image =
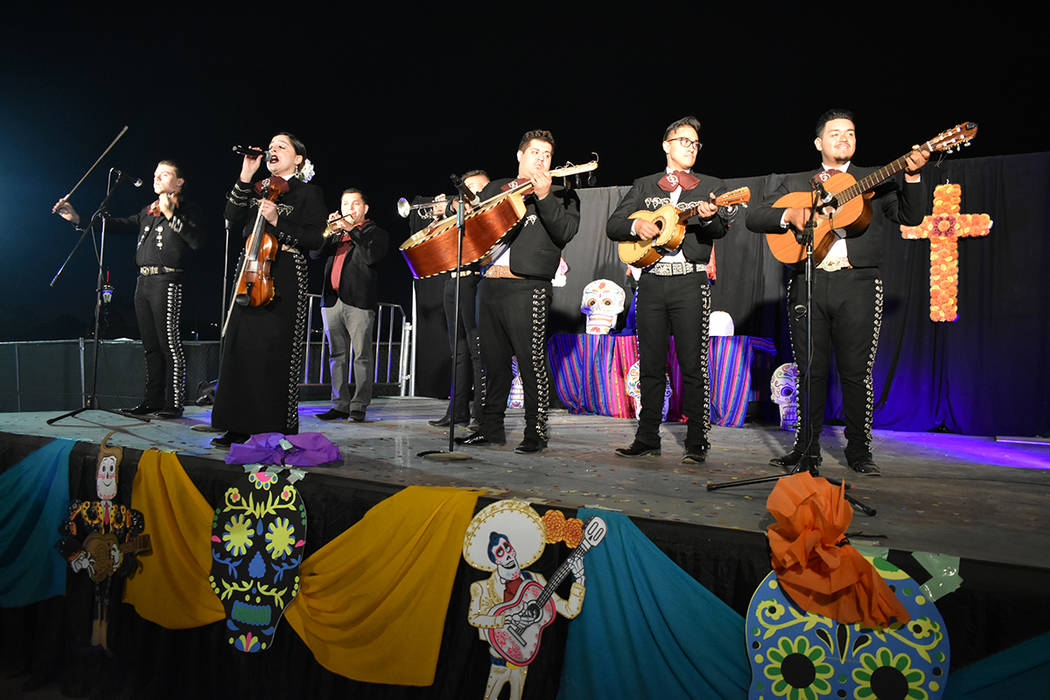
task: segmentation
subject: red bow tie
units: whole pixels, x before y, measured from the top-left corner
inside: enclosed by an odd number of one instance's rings
[[[658,182],[659,187],[667,192],[671,192],[680,187],[686,190],[693,190],[699,183],[699,179],[691,173],[677,170],[664,175]]]

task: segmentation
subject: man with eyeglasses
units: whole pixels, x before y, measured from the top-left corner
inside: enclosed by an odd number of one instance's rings
[[[516,179],[497,179],[488,184],[479,196],[483,202],[520,183],[531,182],[534,189],[524,197],[525,212],[519,222],[504,236],[491,264],[484,267],[478,289],[478,325],[486,386],[480,429],[465,438],[456,438],[459,444],[476,446],[501,445],[506,441],[504,421],[512,380],[511,359],[516,356],[524,392],[525,425],[523,441],[514,449],[519,454],[535,454],[546,448],[548,441],[547,414],[551,388],[546,347],[547,323],[553,292],[552,281],[557,271],[563,249],[577,233],[580,221],[579,200],[574,192],[552,184],[550,172],[554,142],[552,133],[543,129],[524,133],[517,150],[518,170]]]
[[[662,146],[667,161],[663,170],[636,180],[608,221],[607,236],[614,241],[651,240],[661,232],[654,222],[628,217],[639,210],[653,211],[669,203],[682,210],[698,205],[697,214],[687,220],[684,238],[677,251],[664,251],[662,258],[642,271],[638,281],[636,312],[641,388],[641,406],[635,438],[631,445],[614,451],[620,456],[633,458],[660,455],[660,427],[665,390],[665,372],[670,336],[674,335],[676,355],[682,376],[682,410],[687,420],[683,464],[703,464],[709,449],[708,434],[710,425],[708,355],[709,320],[711,297],[706,268],[714,239],[725,237],[728,226],[711,200],[725,189],[720,179],[691,171],[702,145],[699,140],[700,122],[690,115],[671,123],[664,132]]]

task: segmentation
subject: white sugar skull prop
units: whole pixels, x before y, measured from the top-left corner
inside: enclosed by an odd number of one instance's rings
[[[781,428],[787,430],[793,430],[797,421],[797,389],[798,369],[795,363],[786,363],[776,368],[771,379],[771,399],[779,406]]]
[[[610,280],[600,279],[591,282],[584,287],[581,305],[581,312],[587,316],[586,330],[587,334],[598,335],[608,334],[616,322],[618,314],[624,311],[626,293],[620,286]]]
[[[296,488],[276,473],[258,471],[247,475],[247,482],[227,489],[223,504],[216,508],[213,520],[211,586],[226,610],[226,640],[235,650],[256,654],[271,646],[275,630],[287,606],[298,593],[300,586],[299,569],[304,556],[307,519],[305,506]]]
[[[727,312],[721,311],[715,311],[710,314],[709,331],[709,336],[733,336],[735,332],[733,319]]]
[[[640,384],[640,363],[636,361],[629,369],[625,378],[626,390],[632,401],[634,408],[636,419],[640,414],[641,407]],[[662,411],[662,420],[666,421],[667,416],[669,409],[669,401],[673,392],[669,376],[665,375],[665,393]]]
[[[567,283],[567,274],[570,268],[564,258],[560,258],[558,267],[556,271],[555,276],[552,282],[552,287],[564,287]]]

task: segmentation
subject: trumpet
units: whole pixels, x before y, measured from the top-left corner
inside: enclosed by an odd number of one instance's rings
[[[351,214],[346,214],[339,217],[329,220],[322,234],[323,238],[327,238],[334,234],[343,232],[343,230],[336,231],[332,229],[332,224],[346,219],[350,219],[350,225],[354,224],[354,222]]]
[[[436,205],[445,204],[445,199],[439,200],[435,198],[433,201],[416,204],[410,204],[406,198],[400,197],[397,203],[397,212],[403,218],[408,218],[412,210],[421,209],[432,209]],[[430,212],[429,212],[429,218],[441,218]],[[425,218],[428,215],[421,213]]]

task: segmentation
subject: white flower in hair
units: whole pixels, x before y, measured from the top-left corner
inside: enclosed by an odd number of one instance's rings
[[[303,183],[308,182],[315,176],[315,170],[311,161],[307,157],[304,161],[299,171],[296,175]]]

